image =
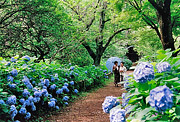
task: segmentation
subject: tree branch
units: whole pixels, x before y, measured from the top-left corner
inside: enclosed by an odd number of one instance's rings
[[[92,58],[95,59],[96,57],[95,53],[93,51],[89,45],[85,42],[81,44],[86,48],[86,49]]]
[[[115,32],[114,32],[112,36],[110,36],[107,42],[103,48],[104,52],[106,48],[107,48],[114,37],[115,36],[119,33],[125,30],[131,29],[129,28],[126,29],[122,29]]]
[[[148,0],[151,4],[158,12],[162,13],[163,12],[163,8],[157,4],[154,0]]]

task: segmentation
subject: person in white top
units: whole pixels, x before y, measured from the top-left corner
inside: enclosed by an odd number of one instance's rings
[[[124,67],[124,62],[121,62],[120,67],[120,71],[119,69],[120,75],[120,81],[123,81],[124,79],[125,74],[127,70],[125,66]]]

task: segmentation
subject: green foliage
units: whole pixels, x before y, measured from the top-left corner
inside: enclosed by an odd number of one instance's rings
[[[64,100],[63,102],[63,97],[65,96],[69,96],[70,100],[69,98],[68,102],[74,101],[73,100],[79,93],[76,94],[74,91],[76,88],[79,92],[86,91],[87,91],[93,88],[103,85],[105,82],[105,78],[107,78],[106,74],[102,71],[106,69],[104,66],[99,67],[91,66],[78,67],[77,65],[70,65],[72,64],[64,65],[58,64],[55,62],[50,63],[52,64],[45,63],[49,61],[47,60],[44,62],[42,61],[38,63],[33,63],[36,59],[35,57],[31,57],[29,62],[26,61],[18,56],[17,56],[13,58],[17,59],[17,61],[15,62],[10,62],[10,64],[6,65],[9,62],[2,58],[0,58],[0,100],[4,100],[6,102],[8,97],[12,95],[16,96],[17,100],[15,105],[17,110],[19,111],[22,106],[22,104],[18,101],[22,98],[26,99],[27,100],[29,96],[24,98],[22,94],[24,89],[27,89],[34,98],[35,98],[34,91],[35,93],[34,88],[37,88],[40,92],[43,88],[44,89],[42,84],[44,79],[49,79],[49,86],[45,85],[47,86],[48,96],[43,95],[40,97],[40,101],[36,103],[34,101],[34,103],[36,107],[36,111],[32,112],[31,107],[26,106],[27,111],[31,113],[32,115],[32,119],[34,119],[38,116],[51,110],[55,110],[55,108],[52,108],[48,107],[48,102],[50,102],[50,98],[54,98],[57,100],[56,105],[60,107],[66,106]],[[6,120],[11,120],[10,118],[10,114],[9,112],[10,106],[6,104],[0,104],[0,114],[1,118],[0,119],[1,121]],[[57,94],[56,91],[64,86],[64,82],[69,84],[68,86],[69,92],[63,91],[63,93],[61,94]],[[17,76],[13,76],[13,80],[12,81],[8,80],[8,76],[12,76],[11,70],[15,69],[19,72]],[[24,80],[23,79],[26,75],[33,87],[32,89],[30,88],[26,85]],[[18,119],[19,120],[23,121],[24,119],[24,115],[20,115],[18,112],[14,120]],[[57,87],[53,90],[50,89],[50,86],[53,85],[54,83]],[[16,83],[16,88],[11,88],[10,85],[14,83],[15,85]],[[74,85],[71,85],[70,81],[74,81]]]

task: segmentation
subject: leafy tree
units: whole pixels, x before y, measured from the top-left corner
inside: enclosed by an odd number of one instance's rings
[[[146,23],[149,26],[153,29],[154,29],[159,38],[160,39],[164,50],[168,48],[171,48],[171,50],[175,50],[175,42],[173,38],[173,28],[176,28],[180,20],[180,16],[179,18],[180,13],[178,5],[178,0],[172,0],[174,1],[168,0],[151,0],[145,1],[139,0],[141,1],[135,0],[127,0],[130,4],[132,6],[135,8],[142,18]]]
[[[110,2],[102,0],[85,1],[81,0],[77,1],[71,0],[65,1],[67,0],[63,0],[63,2],[68,10],[73,12],[72,16],[75,20],[80,25],[79,28],[81,36],[80,38],[80,42],[88,52],[90,56],[91,56],[93,60],[95,65],[99,65],[102,57],[104,53],[107,48],[112,42],[116,42],[115,37],[120,33],[123,31],[129,29],[127,28],[123,28],[118,24],[120,23],[112,23],[114,15],[113,17],[109,14],[115,10],[112,10],[110,6]]]

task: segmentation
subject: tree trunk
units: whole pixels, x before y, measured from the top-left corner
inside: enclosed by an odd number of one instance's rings
[[[95,59],[92,60],[94,60],[94,64],[95,66],[99,66],[100,64],[101,59],[102,55],[98,55],[98,57],[97,55]]]
[[[170,10],[167,10],[167,9],[162,13],[158,12],[157,17],[158,15],[158,22],[160,26],[161,42],[164,50],[168,49],[169,47],[171,50],[175,50],[174,41],[173,37],[172,36],[172,30],[171,19],[171,15]]]

